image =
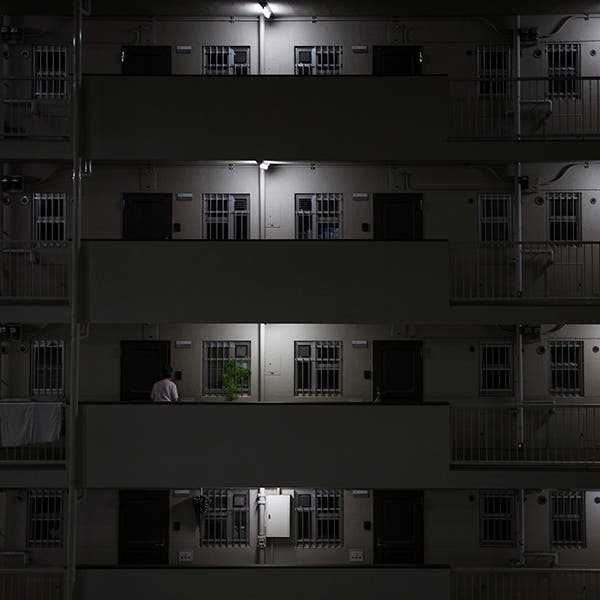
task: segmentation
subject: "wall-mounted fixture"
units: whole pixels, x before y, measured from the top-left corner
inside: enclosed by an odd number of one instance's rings
[[[258,164],[260,169],[265,171],[269,169],[270,165],[270,161],[266,161],[262,160],[264,161],[257,161]]]
[[[368,201],[369,197],[369,194],[365,192],[356,192],[352,194],[352,199],[355,201]]]
[[[259,4],[261,8],[262,12],[262,13],[266,19],[268,19],[272,16],[273,12],[268,2],[264,1],[260,1]]]
[[[193,199],[193,195],[190,191],[190,193],[176,193],[176,200],[179,201],[192,201]]]

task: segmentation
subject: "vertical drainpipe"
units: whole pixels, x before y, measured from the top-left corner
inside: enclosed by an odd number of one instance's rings
[[[525,566],[526,548],[526,539],[525,528],[526,524],[525,513],[525,490],[520,488],[519,493],[520,514],[519,525],[519,537],[518,541],[519,551],[519,566]]]
[[[259,323],[259,371],[258,375],[259,387],[259,402],[264,402],[266,389],[265,388],[265,367],[266,363],[265,360],[266,338],[266,323]]]
[[[521,79],[521,44],[519,32],[521,24],[521,19],[520,15],[516,15],[514,20],[513,41],[513,54],[514,80],[515,84],[514,91],[514,116],[515,136],[517,140],[521,138]]]
[[[257,555],[258,564],[266,564],[266,543],[267,539],[266,536],[266,491],[264,487],[260,487],[258,495],[258,557]]]
[[[76,553],[77,489],[76,485],[77,453],[77,423],[79,392],[79,343],[80,339],[79,322],[79,272],[81,185],[80,107],[82,22],[82,13],[81,0],[73,0],[73,38],[72,42],[73,58],[73,68],[71,98],[72,120],[72,182],[71,227],[70,310],[70,347],[69,400],[67,418],[67,537],[66,560],[66,582],[63,596],[68,600],[73,597],[76,577]]]
[[[261,75],[265,74],[265,16],[261,13],[259,16],[258,43],[259,49],[258,74]]]

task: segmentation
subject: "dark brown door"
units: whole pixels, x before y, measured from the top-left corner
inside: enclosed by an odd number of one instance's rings
[[[373,46],[373,75],[387,75],[398,76],[409,75],[422,75],[423,57],[422,46],[402,45],[395,46]]]
[[[150,396],[153,384],[161,378],[163,371],[170,363],[170,341],[121,341],[121,401],[125,402],[144,401],[151,401]]]
[[[169,491],[142,490],[130,491],[120,490],[119,495],[119,565],[125,565],[168,564],[169,556]]]
[[[422,341],[375,341],[373,345],[373,396],[375,400],[386,402],[418,403],[423,401],[423,382]]]
[[[122,46],[121,53],[122,75],[170,75],[172,70],[171,61],[171,47],[153,45],[141,46]]]
[[[170,239],[172,230],[172,198],[170,193],[123,193],[123,200],[122,237],[126,240],[155,240]]]
[[[374,494],[374,562],[378,564],[424,564],[424,536],[423,491],[416,491],[376,490]]]
[[[382,240],[412,241],[423,239],[422,194],[384,193],[378,193],[373,195],[374,205],[374,240]]]

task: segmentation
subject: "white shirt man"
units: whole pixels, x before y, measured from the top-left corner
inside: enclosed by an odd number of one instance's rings
[[[151,399],[155,402],[175,402],[179,400],[178,395],[177,386],[172,380],[172,371],[165,372],[164,377],[153,385],[151,393]]]

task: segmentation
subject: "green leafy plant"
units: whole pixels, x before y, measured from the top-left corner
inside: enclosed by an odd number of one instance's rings
[[[249,377],[251,372],[249,368],[239,363],[236,359],[232,358],[225,363],[223,371],[223,382],[227,399],[232,401],[237,399],[242,391],[245,380]]]

